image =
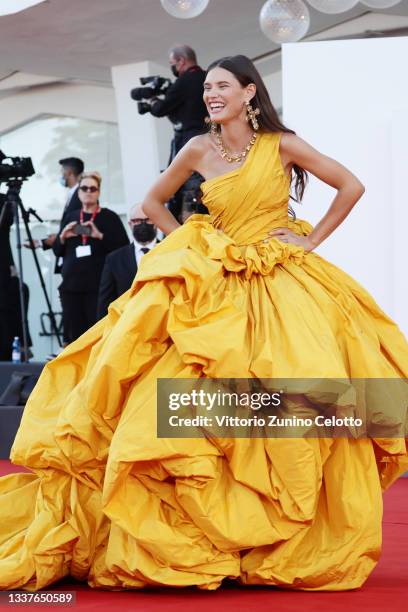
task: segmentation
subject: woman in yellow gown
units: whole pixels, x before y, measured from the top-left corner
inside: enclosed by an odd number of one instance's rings
[[[344,167],[316,151],[280,124],[258,72],[247,58],[238,56],[215,63],[207,74],[204,96],[212,121],[222,128],[190,141],[146,197],[143,210],[169,235],[144,258],[130,290],[111,304],[108,315],[47,364],[29,400],[10,455],[13,462],[30,468],[30,473],[13,474],[0,479],[0,589],[41,589],[67,574],[101,588],[138,588],[157,585],[216,589],[227,576],[248,585],[261,584],[308,590],[340,590],[361,587],[378,560],[381,546],[382,491],[408,468],[406,439],[278,438],[159,438],[156,434],[156,382],[158,378],[408,377],[408,345],[401,332],[360,284],[312,250],[335,229],[364,191],[359,181]],[[302,191],[305,168],[339,190],[327,216],[313,229],[307,222],[287,216],[291,173],[296,172],[298,193]],[[203,199],[211,214],[193,216],[181,227],[162,204],[195,169],[207,178],[202,185]],[[257,138],[250,136],[259,121]],[[247,155],[228,152],[249,150]]]

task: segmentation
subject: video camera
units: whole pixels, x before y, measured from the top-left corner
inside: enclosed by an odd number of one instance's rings
[[[7,157],[0,149],[0,183],[14,180],[19,181],[25,180],[34,174],[36,174],[30,157]],[[12,163],[3,163],[5,160],[10,160]]]
[[[150,84],[150,87],[138,87],[131,90],[130,95],[133,100],[137,101],[138,113],[142,115],[150,111],[150,105],[142,100],[149,100],[160,95],[164,95],[171,84],[171,80],[160,76],[153,76],[149,77],[140,77],[140,81],[142,85]]]

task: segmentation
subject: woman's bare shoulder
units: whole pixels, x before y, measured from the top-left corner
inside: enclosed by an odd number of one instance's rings
[[[296,157],[308,157],[312,156],[321,155],[322,154],[309,143],[297,135],[293,133],[287,132],[282,132],[280,143],[280,152],[286,154],[293,159],[296,159]]]
[[[201,155],[208,150],[211,146],[211,141],[210,136],[207,132],[206,134],[198,135],[193,137],[189,140],[185,146],[192,153],[197,153]]]
[[[288,152],[295,150],[303,145],[308,145],[305,141],[295,134],[291,132],[282,132],[280,140],[280,147],[281,151]]]
[[[185,159],[193,170],[201,174],[206,173],[207,161],[213,147],[213,144],[209,134],[202,134],[204,135],[193,136],[184,146],[182,150],[183,154],[183,159]]]

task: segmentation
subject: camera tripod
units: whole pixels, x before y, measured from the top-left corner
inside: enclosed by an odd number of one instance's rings
[[[24,179],[16,179],[7,181],[8,190],[5,196],[5,200],[0,217],[0,227],[1,227],[7,208],[11,208],[16,229],[16,235],[18,262],[19,297],[23,337],[22,348],[22,355],[24,363],[28,361],[28,325],[25,305],[23,285],[23,266],[21,250],[22,249],[21,236],[19,221],[19,212],[23,221],[33,256],[36,268],[46,303],[52,331],[56,336],[58,344],[61,348],[62,343],[55,317],[47,291],[43,276],[35,249],[34,243],[29,225],[30,215],[35,216],[41,223],[42,220],[33,208],[25,209],[20,196],[20,192]]]

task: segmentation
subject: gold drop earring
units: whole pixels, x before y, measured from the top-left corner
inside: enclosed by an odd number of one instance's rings
[[[246,121],[248,122],[250,121],[255,132],[259,129],[259,124],[256,117],[260,114],[260,112],[259,108],[257,108],[253,109],[249,101],[245,101],[246,109]]]

